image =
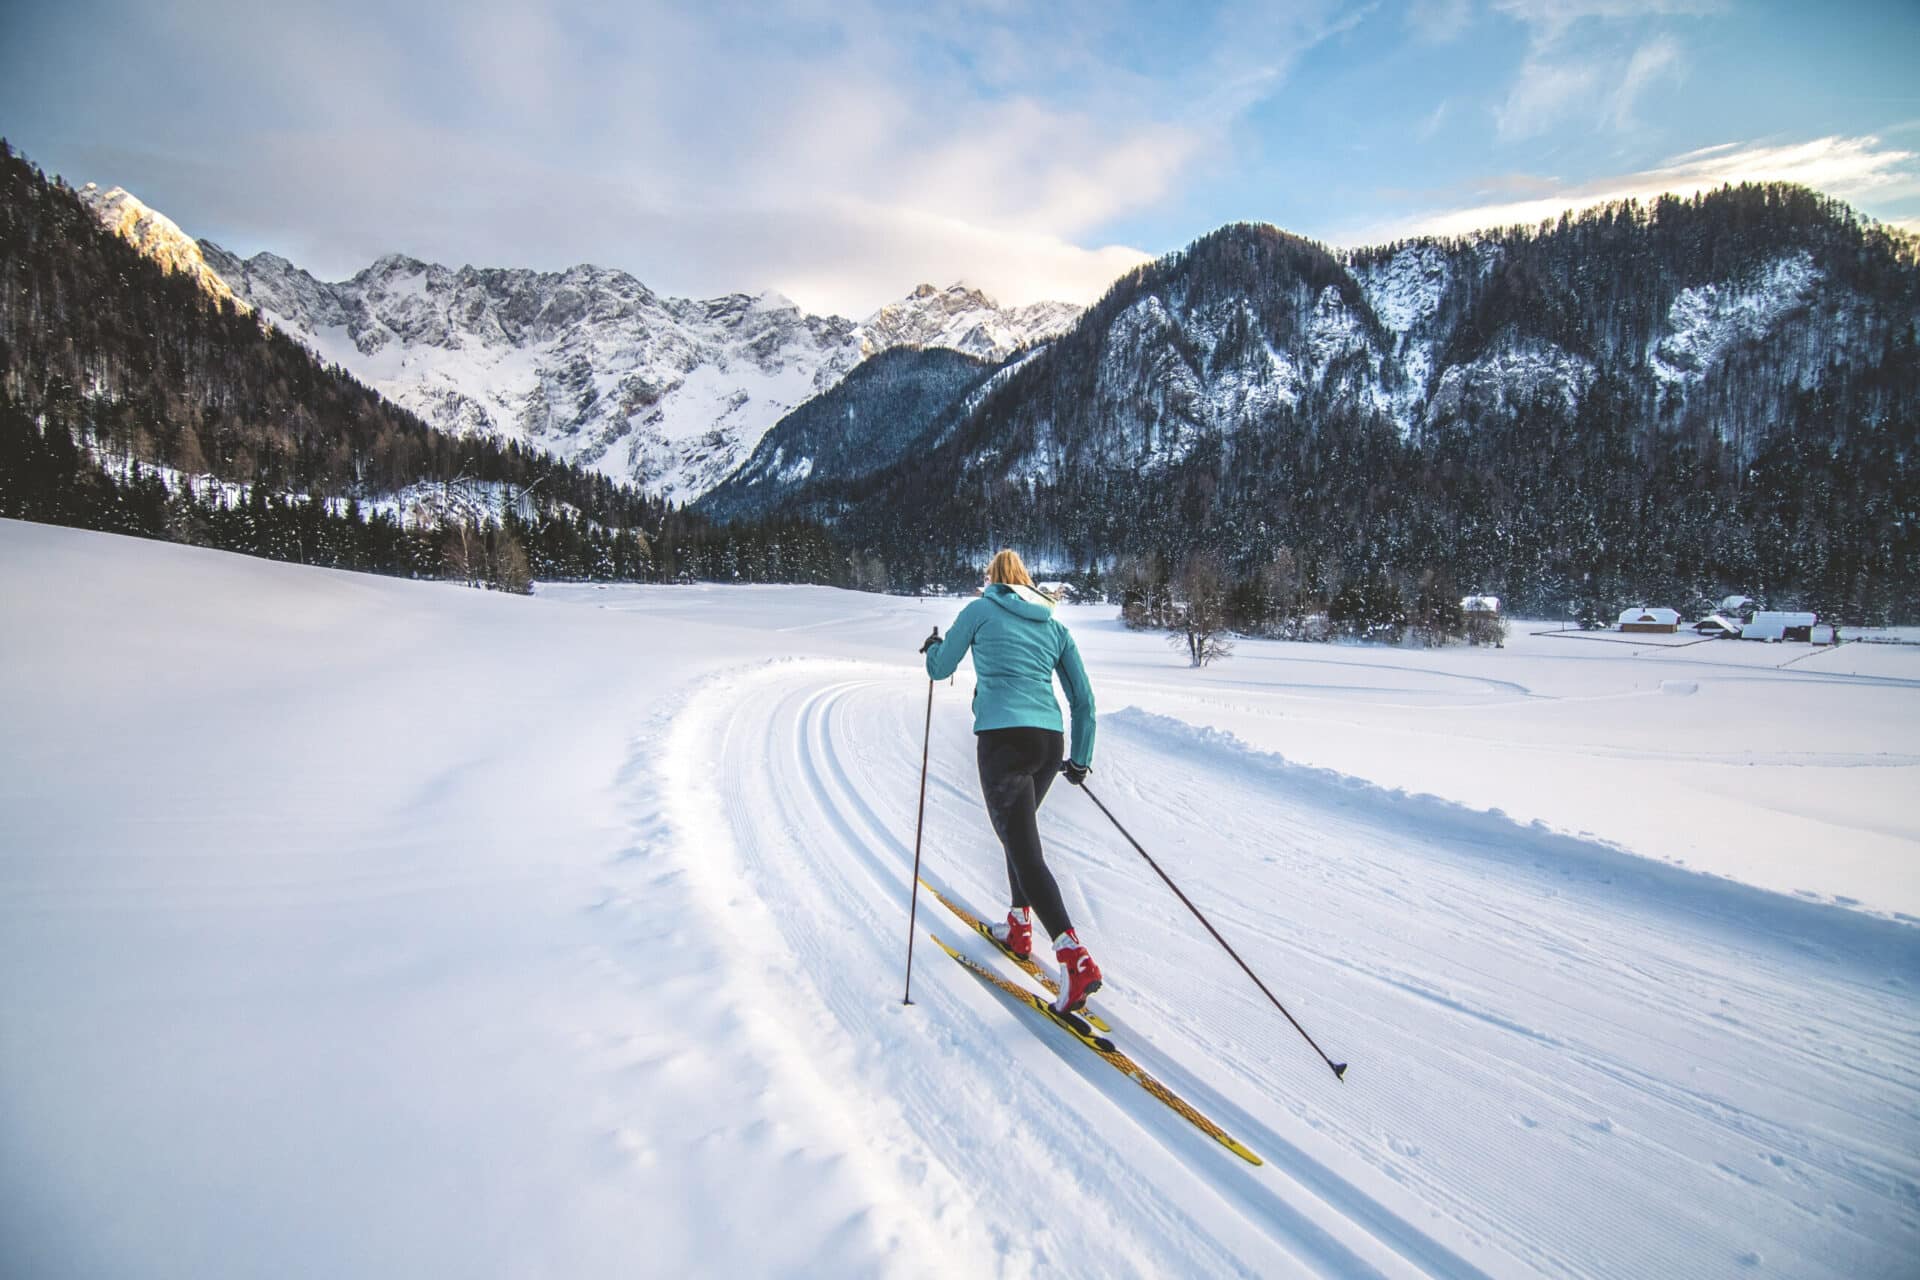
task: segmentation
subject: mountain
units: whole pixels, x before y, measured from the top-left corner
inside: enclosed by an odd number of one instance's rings
[[[795,498],[815,471],[842,480],[857,478],[894,461],[925,444],[929,433],[953,411],[964,411],[963,394],[992,376],[994,365],[956,349],[934,346],[887,349],[858,366],[833,388],[796,408],[766,433],[745,463],[699,501],[698,510],[725,519],[761,514]]]
[[[806,313],[776,292],[694,301],[661,297],[625,272],[583,265],[558,273],[465,267],[456,270],[399,255],[385,256],[347,281],[324,283],[273,253],[243,260],[210,242],[201,242],[207,261],[235,290],[298,340],[444,431],[526,443],[674,501],[689,502],[716,486],[748,457],[768,429],[788,412],[834,385],[864,358],[899,345],[940,343],[994,357],[1054,334],[1077,314],[1078,308],[1046,303],[1005,311],[978,290],[921,288],[903,302],[883,309],[866,325]]]
[[[345,281],[324,282],[272,252],[243,259],[210,241],[196,242],[120,187],[103,194],[90,185],[81,194],[103,224],[167,267],[193,275],[210,294],[255,306],[297,340],[437,428],[458,435],[522,442],[676,502],[690,502],[713,488],[746,460],[774,422],[835,384],[863,359],[900,346],[942,346],[995,362],[1068,328],[1082,308],[1055,301],[1005,309],[984,292],[958,283],[941,290],[927,283],[862,322],[807,314],[777,292],[694,301],[661,297],[627,273],[584,265],[560,272],[445,266],[390,254]]]
[[[449,576],[524,589],[530,573],[549,578],[842,581],[849,563],[819,528],[787,522],[715,529],[707,520],[510,439],[455,437],[390,402],[208,283],[192,241],[122,193],[73,192],[0,142],[0,346],[0,515],[183,541],[276,558],[411,576]]]
[[[1132,274],[962,416],[928,453],[842,479],[817,469],[785,509],[838,521],[851,542],[966,560],[990,533],[1071,567],[1142,558],[1160,580],[1196,552],[1215,556],[1244,581],[1280,555],[1297,568],[1302,598],[1328,602],[1346,585],[1381,579],[1405,600],[1436,574],[1543,611],[1616,597],[1684,599],[1717,586],[1827,603],[1862,616],[1920,604],[1919,369],[1915,354],[1920,282],[1912,246],[1802,187],[1758,186],[1591,211],[1536,230],[1414,241],[1340,254],[1264,225],[1230,225]]]
[[[120,186],[103,192],[95,184],[88,183],[75,194],[106,229],[123,239],[165,269],[191,277],[210,297],[236,304],[243,313],[250,308],[238,301],[226,281],[208,264],[197,241],[183,232],[172,220],[150,208]]]
[[[700,302],[662,298],[625,272],[581,265],[560,273],[466,267],[456,270],[398,255],[383,257],[345,282],[323,283],[278,256],[265,253],[243,261],[208,243],[206,258],[237,291],[298,340],[441,429],[459,435],[518,441],[676,501],[689,501],[725,477],[783,413],[831,386],[862,358],[862,341],[855,325],[841,318],[809,316],[779,294],[735,295]]]
[[[1083,309],[1077,305],[1048,301],[1007,309],[984,292],[959,282],[939,291],[930,284],[920,284],[906,299],[882,307],[860,325],[867,355],[899,346],[951,348],[996,363],[1027,347],[1052,338],[1071,326]]]

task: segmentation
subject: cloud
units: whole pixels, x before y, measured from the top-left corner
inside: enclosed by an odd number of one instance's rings
[[[1664,36],[1646,42],[1634,51],[1616,89],[1608,98],[1606,117],[1615,129],[1625,130],[1635,126],[1634,109],[1640,97],[1656,82],[1677,79],[1682,71],[1684,59],[1677,42]]]
[[[1705,16],[1726,11],[1730,0],[1491,0],[1490,7],[1533,28],[1542,39],[1556,40],[1579,23],[1591,20],[1618,22],[1660,17]]]
[[[1636,107],[1642,96],[1656,85],[1678,79],[1685,70],[1684,50],[1672,36],[1662,31],[1636,41],[1622,35],[1631,28],[1648,26],[1649,20],[1714,13],[1725,6],[1715,0],[1494,0],[1494,9],[1528,27],[1528,48],[1514,82],[1495,114],[1496,133],[1506,141],[1535,138],[1570,124],[1621,132],[1637,127]]]
[[[1548,60],[1530,55],[1522,66],[1519,76],[1494,118],[1499,136],[1513,141],[1547,133],[1569,115],[1588,108],[1603,82],[1604,70],[1600,61],[1581,59]]]
[[[1421,40],[1437,44],[1449,42],[1462,34],[1471,21],[1473,9],[1472,0],[1410,0],[1406,15],[1407,24]]]
[[[511,0],[343,0],[319,7],[272,0],[181,0],[163,16],[125,0],[106,0],[107,14],[50,19],[29,61],[114,66],[114,77],[59,86],[60,163],[89,162],[73,179],[124,185],[189,229],[245,252],[271,248],[326,276],[346,275],[387,250],[443,261],[556,268],[585,260],[629,270],[658,290],[702,296],[777,286],[807,307],[860,315],[921,282],[967,277],[1014,303],[1054,296],[1086,302],[1144,254],[1108,241],[1103,229],[1182,190],[1199,162],[1218,163],[1237,119],[1284,82],[1301,55],[1365,13],[1344,0],[1231,0],[1171,16],[1153,4],[1067,0],[1040,7],[985,0],[795,0],[776,6],[563,0],[532,8]]]
[[[1361,228],[1334,239],[1348,245],[1372,244],[1423,235],[1448,236],[1514,225],[1533,225],[1558,217],[1560,213],[1628,199],[1645,201],[1666,193],[1686,196],[1744,182],[1784,182],[1801,184],[1845,200],[1897,198],[1920,194],[1920,153],[1884,146],[1879,138],[1831,136],[1804,142],[1775,144],[1720,144],[1675,156],[1656,168],[1579,183],[1542,180],[1546,189],[1522,199],[1498,199],[1423,212]],[[1510,191],[1514,180],[1504,177],[1496,181]],[[1489,194],[1499,187],[1482,184]]]

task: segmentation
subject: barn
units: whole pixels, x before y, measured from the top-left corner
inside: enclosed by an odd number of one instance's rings
[[[1678,612],[1669,608],[1653,608],[1639,606],[1622,611],[1618,623],[1619,630],[1623,632],[1654,633],[1672,634],[1677,631],[1680,620]]]
[[[1810,641],[1812,629],[1818,621],[1818,615],[1812,612],[1760,611],[1743,627],[1742,638],[1766,641]]]

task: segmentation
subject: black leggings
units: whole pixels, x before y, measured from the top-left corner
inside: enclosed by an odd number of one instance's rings
[[[1058,771],[1063,751],[1063,735],[1058,731],[1021,727],[982,731],[977,734],[977,762],[985,801],[994,830],[1004,846],[1013,907],[1032,907],[1050,940],[1072,927],[1054,878],[1045,863],[1037,826],[1037,810]]]

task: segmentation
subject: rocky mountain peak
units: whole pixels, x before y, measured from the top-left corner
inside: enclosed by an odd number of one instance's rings
[[[235,295],[228,283],[208,264],[197,242],[186,234],[170,219],[149,207],[121,186],[102,191],[96,184],[88,183],[76,194],[103,226],[169,271],[193,277],[205,292],[247,310],[251,309]]]
[[[1057,336],[1079,318],[1082,308],[1065,303],[1045,302],[1017,308],[1003,308],[983,290],[962,281],[941,289],[923,282],[901,301],[883,306],[862,323],[865,353],[870,355],[895,346],[948,347],[990,361],[1000,361],[1019,349]]]

